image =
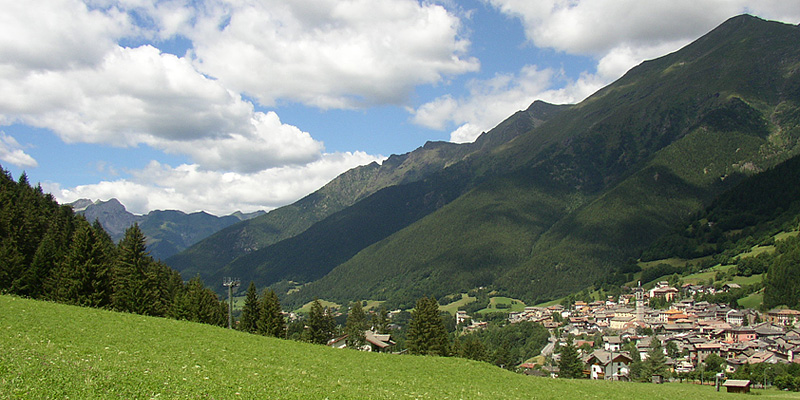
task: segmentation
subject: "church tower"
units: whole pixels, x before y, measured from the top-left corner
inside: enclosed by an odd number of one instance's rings
[[[639,281],[638,286],[635,290],[635,317],[637,322],[643,322],[644,318],[643,319],[644,311],[644,291],[641,286],[641,281]]]

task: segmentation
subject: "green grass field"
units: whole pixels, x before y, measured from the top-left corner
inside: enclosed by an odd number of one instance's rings
[[[463,306],[472,302],[476,301],[476,297],[471,297],[465,293],[461,293],[461,299],[451,303],[444,306],[439,307],[440,311],[444,311],[454,315],[457,313],[459,307]]]
[[[756,309],[760,308],[763,302],[763,289],[751,294],[743,298],[738,300],[738,303],[741,307],[746,308]]]
[[[26,300],[7,296],[0,297],[0,399],[72,398],[89,399],[199,399],[482,399],[552,399],[571,398],[659,399],[730,398],[726,393],[716,393],[712,387],[687,384],[652,385],[581,380],[577,381],[536,378],[511,373],[488,364],[459,359],[364,353],[257,336],[199,324]],[[799,394],[765,391],[761,398],[800,398]]]
[[[509,297],[496,296],[489,299],[489,306],[486,308],[478,311],[478,313],[505,312],[519,312],[524,310],[526,306],[521,300],[509,298]],[[510,307],[502,308],[497,307],[501,304]]]

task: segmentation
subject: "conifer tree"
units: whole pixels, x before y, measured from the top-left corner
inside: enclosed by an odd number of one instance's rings
[[[488,351],[484,343],[474,335],[469,334],[462,338],[459,356],[461,357],[478,361],[488,361]]]
[[[346,342],[347,348],[358,350],[366,344],[365,336],[365,331],[367,328],[366,316],[361,305],[360,300],[352,303],[346,320],[345,333],[347,335]]]
[[[382,304],[379,309],[377,314],[374,315],[372,323],[373,330],[377,333],[381,334],[385,334],[389,333],[389,325],[388,312]]]
[[[510,344],[506,339],[501,345],[496,348],[494,356],[494,364],[501,368],[511,370],[515,369],[513,357],[510,351]]]
[[[286,323],[277,294],[272,289],[265,289],[262,295],[261,308],[263,312],[258,324],[258,332],[264,335],[281,338],[286,337]]]
[[[665,363],[666,361],[666,357],[664,353],[663,348],[658,338],[652,337],[651,347],[647,354],[647,358],[643,361],[642,372],[642,378],[649,380],[654,375],[659,375],[663,377],[666,377],[668,370]]]
[[[160,292],[156,281],[159,277],[153,267],[154,262],[146,250],[145,237],[136,223],[127,229],[124,236],[119,245],[119,256],[113,272],[113,286],[114,292],[113,305],[117,310],[146,315],[158,315],[162,308]]]
[[[60,287],[58,291],[58,300],[73,304],[94,307],[105,307],[110,305],[111,296],[110,273],[110,267],[111,261],[106,254],[104,244],[97,238],[95,230],[83,219],[74,234],[71,245],[61,269],[60,278]]]
[[[307,318],[306,327],[303,338],[307,342],[325,345],[332,338],[334,329],[335,327],[332,315],[325,309],[323,307],[318,299],[315,299],[312,303],[309,315]]]
[[[795,237],[793,238],[788,238],[776,244],[778,256],[774,263],[769,267],[764,282],[764,307],[771,308],[781,305],[797,308],[800,304],[800,268],[796,267],[800,264],[800,238]]]
[[[68,252],[76,225],[83,221],[82,217],[76,217],[70,206],[62,206],[55,209],[49,220],[49,224],[33,256],[30,267],[23,272],[22,282],[19,286],[18,293],[33,298],[48,298],[54,289],[50,284],[52,277],[56,276],[65,256]]]
[[[215,292],[205,286],[198,275],[190,280],[182,289],[176,297],[171,315],[173,318],[195,322],[204,323],[219,326],[224,326],[227,322],[227,305],[221,301]]]
[[[561,347],[560,358],[558,363],[559,369],[559,377],[576,379],[583,377],[583,364],[580,359],[577,350],[573,344],[572,340],[569,340],[566,346]]]
[[[249,333],[258,333],[258,321],[263,318],[262,304],[259,300],[258,293],[254,282],[252,280],[248,287],[246,294],[244,306],[243,306],[239,323],[239,329]]]
[[[438,309],[438,303],[435,298],[423,297],[417,301],[408,329],[406,341],[408,349],[411,354],[449,356],[450,349],[449,338]]]

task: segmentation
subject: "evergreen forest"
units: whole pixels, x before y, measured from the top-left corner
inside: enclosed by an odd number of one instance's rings
[[[143,233],[135,223],[128,230],[117,245],[97,222],[93,223],[74,213],[70,206],[59,205],[50,194],[44,193],[40,185],[32,186],[24,173],[16,182],[5,169],[0,168],[0,276],[0,293],[75,305],[100,308],[151,316],[167,317],[222,326],[227,320],[227,309],[214,292],[206,287],[197,277],[185,283],[177,272],[148,254]]]

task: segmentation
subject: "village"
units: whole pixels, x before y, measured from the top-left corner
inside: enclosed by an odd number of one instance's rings
[[[523,311],[509,313],[509,323],[525,321],[537,322],[549,329],[552,335],[550,343],[541,353],[557,362],[559,355],[552,352],[556,346],[565,346],[573,340],[585,364],[584,375],[592,379],[628,380],[632,359],[646,360],[653,338],[659,339],[664,351],[669,376],[653,378],[664,379],[680,376],[704,367],[703,364],[712,354],[725,362],[720,369],[730,376],[743,366],[757,364],[800,363],[800,332],[800,311],[789,309],[774,309],[764,313],[751,309],[734,309],[727,305],[694,300],[695,295],[710,288],[699,285],[684,285],[680,288],[671,287],[667,282],[660,282],[651,289],[634,288],[631,293],[592,302],[576,301],[571,306],[527,307]],[[531,363],[522,364],[520,368],[528,373],[558,375],[558,369],[552,361],[549,366],[538,366]],[[471,322],[464,331],[480,329],[485,326],[486,322]],[[661,309],[653,309],[647,305],[655,298],[668,307]],[[469,321],[469,316],[461,310],[457,316],[457,322]],[[724,290],[736,289],[735,283],[719,289]],[[630,353],[633,348],[639,356]],[[595,343],[601,337],[603,343]]]

